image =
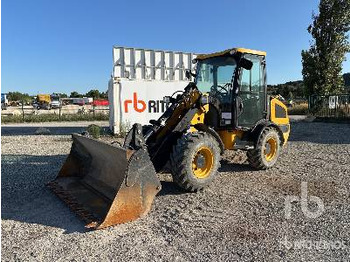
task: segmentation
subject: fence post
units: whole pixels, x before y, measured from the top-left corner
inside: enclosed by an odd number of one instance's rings
[[[63,100],[59,99],[59,120],[61,120],[61,111],[62,105],[62,101]]]
[[[25,122],[25,118],[24,107],[24,100],[22,100],[22,116],[23,124]]]
[[[337,94],[335,97],[335,116],[337,119],[338,115],[338,105],[339,99],[338,101],[339,98]]]
[[[95,113],[96,107],[95,109],[95,104],[93,104],[93,120],[95,120]]]

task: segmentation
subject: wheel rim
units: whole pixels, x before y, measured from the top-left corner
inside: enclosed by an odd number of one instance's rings
[[[266,141],[265,148],[264,152],[265,158],[268,162],[272,161],[275,157],[277,152],[277,142],[275,138],[271,137]]]
[[[195,176],[202,179],[208,177],[213,166],[214,159],[213,154],[210,148],[206,147],[201,147],[196,153],[193,159],[192,164],[192,169]]]

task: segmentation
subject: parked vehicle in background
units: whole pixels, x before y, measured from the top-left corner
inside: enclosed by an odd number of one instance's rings
[[[72,104],[83,106],[84,105],[91,105],[93,102],[93,98],[89,97],[84,97],[82,98],[72,98],[72,102],[73,100]]]
[[[94,99],[91,97],[83,97],[84,103],[87,104],[91,105],[93,103]]]
[[[97,99],[93,101],[93,105],[96,106],[107,106],[109,105],[109,101],[104,99]]]
[[[48,94],[38,94],[35,101],[33,103],[33,107],[34,107],[39,110],[40,109],[44,109],[49,110],[50,108],[51,100],[51,96]]]
[[[78,105],[82,106],[85,105],[85,102],[83,98],[73,98],[73,103],[74,105]]]
[[[1,93],[1,110],[6,110],[8,105],[8,101],[7,94],[3,93]]]
[[[51,96],[51,100],[50,107],[53,109],[61,108],[60,96],[57,94],[52,94]]]
[[[73,98],[61,98],[61,105],[63,106],[75,104],[73,102]]]
[[[33,102],[33,107],[39,110],[42,109],[43,109],[47,110],[60,108],[62,105],[60,100],[60,96],[58,94],[52,93],[54,94],[38,94],[36,98]]]

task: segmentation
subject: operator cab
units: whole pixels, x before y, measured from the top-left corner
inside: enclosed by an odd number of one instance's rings
[[[254,127],[259,120],[267,118],[266,82],[265,61],[265,52],[258,51],[240,48],[234,48],[222,52],[206,55],[199,55],[195,60],[197,63],[196,77],[195,82],[199,90],[203,93],[208,93],[211,100],[210,111],[208,117],[215,120],[213,121],[215,126],[225,128],[230,127],[236,129],[248,129]]]
[[[235,59],[231,56],[227,56],[225,57],[217,57],[209,58],[198,63],[197,70],[196,84],[199,89],[202,93],[209,93],[211,97],[216,98],[223,104],[227,103],[231,103],[233,81],[232,80],[237,64]]]

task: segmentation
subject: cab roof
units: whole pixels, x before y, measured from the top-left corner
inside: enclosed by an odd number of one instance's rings
[[[243,48],[233,48],[218,52],[217,52],[209,54],[199,54],[195,59],[197,60],[201,60],[209,58],[222,56],[232,54],[236,52],[250,54],[264,56],[266,56],[266,52],[262,51],[255,50]]]

